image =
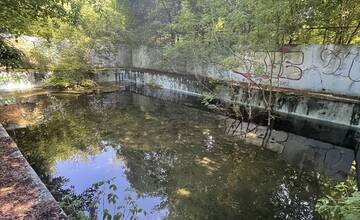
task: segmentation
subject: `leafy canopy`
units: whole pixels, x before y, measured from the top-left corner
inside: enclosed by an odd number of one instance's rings
[[[76,19],[76,4],[75,0],[2,0],[0,3],[0,33],[7,33],[17,35],[17,36],[24,33],[27,33],[31,27],[32,22],[36,20],[45,20],[50,17],[53,18],[58,18],[75,23]]]

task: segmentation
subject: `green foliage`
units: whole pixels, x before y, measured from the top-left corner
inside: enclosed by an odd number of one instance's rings
[[[359,20],[360,16],[360,5],[359,1],[346,0],[342,1],[306,0],[307,1],[296,2],[294,9],[298,9],[297,23],[302,25],[297,32],[293,33],[294,40],[303,43],[316,43],[349,44],[353,43],[354,44],[359,42],[360,33],[360,24]],[[308,16],[303,16],[305,14]]]
[[[84,214],[83,211],[87,208],[83,200],[84,196],[79,195],[79,196],[75,194],[74,189],[70,188],[65,188],[64,185],[69,182],[69,180],[65,178],[61,177],[57,177],[50,180],[44,182],[54,197],[59,203],[60,206],[68,216],[70,220],[71,219],[87,219]]]
[[[22,34],[26,33],[30,30],[32,22],[39,20],[45,20],[48,18],[59,18],[66,21],[76,22],[77,13],[76,12],[76,2],[73,0],[2,0],[0,3],[0,33],[9,33],[18,36]]]
[[[45,55],[44,52],[39,49],[34,47],[35,48],[31,48],[28,55],[32,66],[34,66],[40,71],[47,71],[51,62],[50,58]]]
[[[330,188],[328,193],[318,200],[316,206],[316,210],[320,215],[326,219],[334,219],[349,220],[360,219],[360,192],[356,191],[356,181],[354,171],[355,173],[355,169],[353,166],[352,173],[345,182],[342,182],[336,185],[331,184],[331,181],[328,182],[324,182],[324,186]]]
[[[19,83],[21,80],[21,76],[19,74],[15,73],[0,73],[0,83],[12,82],[16,82]]]
[[[83,0],[77,1],[79,13],[79,20],[76,26],[63,22],[58,19],[53,19],[49,20],[45,23],[35,23],[33,33],[44,38],[48,39],[53,42],[49,46],[49,50],[56,45],[56,49],[52,54],[52,62],[46,66],[54,72],[54,76],[49,79],[46,84],[49,86],[68,88],[73,87],[91,87],[96,85],[91,80],[93,76],[93,66],[91,62],[92,53],[100,48],[107,48],[123,39],[125,18],[120,12],[114,0],[101,0],[97,1]],[[45,63],[40,60],[36,63]]]
[[[311,0],[294,1],[288,0],[244,0],[240,1],[206,0],[150,0],[146,1],[138,0],[35,0],[5,0],[0,2],[0,33],[10,33],[18,36],[25,33],[42,37],[50,42],[60,43],[60,50],[55,53],[60,53],[60,57],[69,56],[71,61],[74,53],[80,56],[78,60],[89,60],[89,51],[99,48],[99,44],[104,46],[119,42],[163,44],[168,50],[167,54],[175,60],[183,57],[184,61],[199,60],[222,65],[231,68],[235,68],[237,61],[231,58],[236,54],[251,50],[277,50],[282,44],[321,43],[350,44],[360,41],[359,33],[360,29],[360,1],[345,0],[341,1]],[[46,63],[44,59],[35,54],[40,60],[39,65],[43,68]],[[69,54],[69,47],[74,51]]]
[[[221,81],[214,79],[210,79],[206,82],[207,86],[205,86],[209,89],[211,90],[209,91],[213,91],[217,90],[219,85],[221,85]]]
[[[138,215],[140,214],[147,215],[146,211],[138,207],[138,206],[130,194],[127,194],[124,199],[125,203],[126,204],[119,204],[118,199],[119,201],[119,199],[116,193],[117,191],[117,187],[113,182],[113,180],[108,180],[106,181],[102,181],[94,185],[97,190],[99,190],[98,193],[99,197],[106,197],[108,202],[113,206],[112,212],[108,209],[105,208],[103,211],[103,219],[106,220],[117,220],[130,219],[134,220],[138,219]],[[110,191],[106,191],[106,189],[108,190]]]
[[[85,79],[80,82],[80,86],[84,88],[93,88],[97,86],[96,82],[92,80],[88,79]]]
[[[18,49],[12,45],[7,41],[5,39],[1,39],[1,36],[0,39],[0,67],[13,68],[24,68],[29,66],[27,61],[23,52]]]
[[[360,1],[342,1],[308,0],[302,1],[280,0],[276,1],[270,0],[244,0],[240,1],[206,0],[183,0],[179,11],[170,24],[171,30],[175,32],[177,37],[171,44],[165,43],[169,56],[177,59],[185,57],[182,59],[215,64],[230,69],[234,69],[240,65],[239,60],[245,60],[247,55],[257,51],[278,51],[279,47],[289,44],[320,43],[350,44],[357,42],[360,36],[360,24],[359,20],[360,14]]]
[[[90,79],[86,79],[86,78],[78,80],[71,79],[72,76],[74,76],[74,75],[67,75],[70,77],[65,77],[53,75],[44,81],[44,85],[49,88],[59,89],[62,90],[69,89],[77,91],[80,91],[86,89],[93,89],[97,87],[97,83],[94,81]],[[79,76],[79,74],[74,74],[76,75],[75,76]]]
[[[33,65],[32,67],[42,71],[53,71],[55,76],[47,81],[47,85],[53,85],[61,87],[69,87],[79,85],[91,86],[89,81],[84,81],[91,79],[93,74],[91,60],[91,53],[101,45],[102,48],[125,39],[124,32],[125,18],[115,0],[70,0],[60,1],[56,0],[46,1],[6,1],[0,3],[1,8],[0,13],[5,15],[5,17],[12,17],[7,24],[0,19],[0,33],[10,33],[16,36],[24,33],[41,37],[47,41],[42,43],[41,48],[32,48],[27,54]],[[1,66],[19,67],[23,60],[21,51],[4,44],[1,38],[0,47],[1,51],[0,62]],[[6,8],[13,9],[13,11],[5,10]]]
[[[218,80],[213,79],[209,79],[204,86],[206,90],[207,91],[202,94],[202,104],[203,104],[210,109],[215,110],[219,110],[219,107],[215,104],[218,104],[218,98],[217,93],[218,95],[219,86],[223,83]]]
[[[85,56],[89,49],[81,43],[68,47],[70,48],[65,48],[60,52],[58,61],[54,64],[53,64],[51,69],[54,71],[54,75],[61,78],[64,78],[72,83],[72,82],[77,83],[83,80],[88,79],[93,75],[92,68],[89,62]]]
[[[338,219],[351,220],[360,219],[360,192],[354,192],[348,197],[337,199],[335,199],[330,196],[326,196],[326,197],[319,200],[317,206],[318,212],[322,214],[326,219]]]
[[[7,105],[16,104],[16,100],[17,102],[16,98],[12,97],[7,97],[9,98],[4,98],[0,99],[0,105]],[[1,82],[1,75],[0,77],[0,84]]]
[[[159,44],[160,42],[165,43],[171,43],[175,41],[177,34],[172,27],[172,24],[175,20],[180,10],[181,6],[181,0],[146,0],[148,1],[140,0],[117,0],[117,1],[122,9],[122,11],[126,17],[126,29],[131,31],[131,37],[130,41],[135,44],[140,42],[143,44]]]
[[[65,89],[70,88],[71,85],[73,85],[73,82],[67,79],[60,77],[52,76],[45,80],[44,85],[47,87],[52,88]]]
[[[63,22],[76,23],[78,15],[76,11],[77,6],[75,0],[2,0],[0,3],[0,67],[23,68],[29,66],[22,52],[11,45],[7,42],[5,42],[5,38],[12,36],[17,37],[23,34],[31,34],[32,32],[31,28],[33,23],[37,22],[41,23],[55,17]]]

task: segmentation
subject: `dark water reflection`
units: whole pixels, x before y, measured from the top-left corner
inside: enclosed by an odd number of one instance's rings
[[[37,172],[43,178],[62,176],[70,180],[67,186],[74,185],[75,192],[79,193],[98,181],[114,177],[119,189],[119,199],[123,198],[129,191],[139,206],[149,212],[147,216],[139,215],[140,219],[316,219],[314,208],[316,202],[321,193],[320,177],[314,172],[301,171],[289,165],[276,154],[258,147],[245,144],[229,136],[224,135],[224,124],[221,117],[208,112],[127,92],[120,92],[102,95],[71,97],[36,96],[36,105],[40,110],[38,121],[27,127],[10,132],[26,157]]]

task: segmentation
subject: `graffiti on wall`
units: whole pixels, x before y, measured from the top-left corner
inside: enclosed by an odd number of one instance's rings
[[[263,83],[267,81],[272,77],[274,79],[279,79],[281,85],[287,85],[291,81],[301,80],[304,74],[310,69],[316,72],[324,75],[347,78],[351,82],[360,82],[360,48],[325,46],[317,48],[308,47],[302,50],[300,49],[295,50],[285,49],[274,52],[255,52],[251,54],[247,54],[244,58],[239,60],[241,64],[239,68],[236,69],[236,72],[241,74],[245,80],[250,78],[258,82]]]
[[[325,47],[320,51],[319,58],[319,62],[318,68],[322,74],[348,78],[350,80],[353,82],[360,82],[360,51],[345,51],[335,48]]]
[[[301,51],[293,51],[289,52],[255,52],[251,54],[247,54],[244,61],[239,60],[241,64],[237,71],[246,77],[250,77],[261,81],[269,79],[270,77],[275,78],[281,79],[298,80],[302,78],[303,72],[301,67],[304,62],[304,53]]]

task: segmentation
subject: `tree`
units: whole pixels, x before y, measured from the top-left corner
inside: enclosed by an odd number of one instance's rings
[[[174,42],[176,39],[176,34],[172,27],[172,25],[176,18],[180,10],[181,0],[149,0],[145,1],[141,0],[117,0],[118,3],[122,10],[126,15],[127,19],[127,29],[131,31],[134,37],[132,43],[153,44],[158,44],[161,42]]]
[[[294,39],[300,42],[309,43],[315,42],[316,43],[349,44],[353,44],[360,41],[359,33],[360,31],[360,5],[359,1],[345,0],[326,1],[324,0],[307,0],[295,3],[296,7],[294,9],[299,10],[298,14],[303,15],[301,20],[303,25],[296,35],[294,35]]]
[[[42,21],[46,22],[49,18],[57,18],[67,22],[73,23],[77,23],[78,14],[76,2],[72,0],[4,0],[0,2],[0,66],[11,67],[13,68],[18,67],[24,67],[24,54],[13,46],[6,38],[14,36],[17,37],[23,34],[31,33],[32,24],[36,21]]]
[[[179,60],[192,61],[197,64],[203,64],[213,66],[220,70],[231,71],[239,74],[246,79],[246,86],[245,91],[248,95],[248,100],[245,100],[245,113],[237,110],[234,114],[242,120],[251,120],[253,110],[250,104],[254,96],[259,96],[265,109],[268,113],[268,127],[272,127],[273,107],[276,101],[275,97],[277,92],[276,88],[280,83],[280,74],[281,68],[277,68],[276,63],[284,59],[284,47],[291,48],[293,44],[313,43],[317,44],[321,43],[350,44],[356,42],[359,37],[359,10],[350,10],[360,7],[359,1],[349,1],[345,0],[333,1],[318,0],[312,1],[268,0],[229,0],[225,1],[219,0],[182,0],[180,11],[171,25],[178,38],[173,45],[164,42],[167,49],[168,60]],[[228,100],[233,109],[239,109],[239,104],[236,98],[238,90],[235,89],[232,99]],[[215,96],[217,92],[213,86],[204,85],[205,89]],[[266,66],[256,59],[266,59]],[[227,86],[232,88],[231,81]],[[261,58],[255,57],[261,53]]]
[[[0,2],[0,33],[4,33],[11,34],[18,36],[27,32],[30,31],[31,24],[36,20],[45,20],[50,17],[53,18],[59,18],[70,21],[74,23],[76,18],[75,13],[76,15],[76,2],[73,0],[4,0]]]

